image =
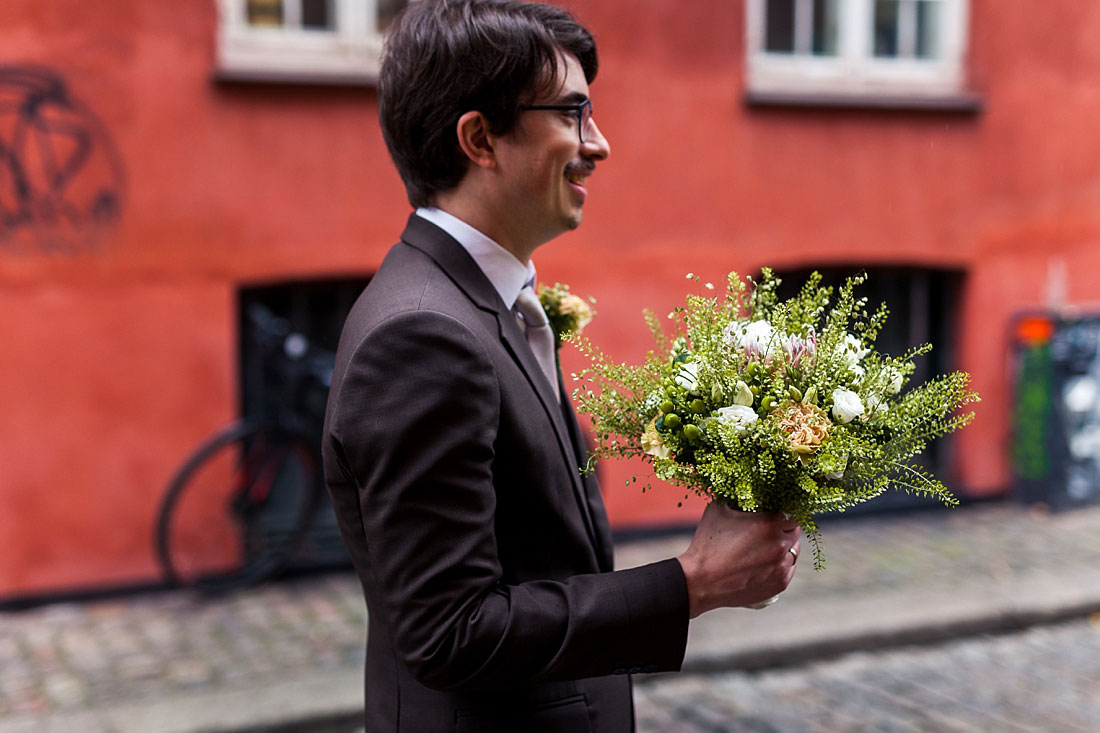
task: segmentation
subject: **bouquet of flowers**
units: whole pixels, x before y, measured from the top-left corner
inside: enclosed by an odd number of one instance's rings
[[[677,323],[670,338],[651,311],[645,314],[657,346],[639,366],[612,362],[588,341],[577,340],[592,365],[573,377],[583,384],[573,392],[579,408],[593,418],[596,457],[641,457],[652,462],[656,477],[744,511],[778,512],[796,518],[813,546],[816,569],[825,566],[814,514],[840,510],[871,499],[891,487],[937,497],[949,506],[958,503],[945,486],[927,471],[910,463],[930,441],[967,425],[974,415],[957,411],[980,398],[968,388],[968,374],[955,372],[906,389],[918,357],[931,350],[927,343],[895,358],[876,352],[872,346],[888,314],[885,304],[869,313],[866,300],[853,294],[865,275],[848,278],[830,307],[833,293],[815,272],[794,299],[778,299],[778,278],[765,268],[759,282],[730,273],[725,297],[692,295],[668,317]]]

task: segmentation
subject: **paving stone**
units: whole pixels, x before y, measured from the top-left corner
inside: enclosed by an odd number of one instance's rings
[[[764,722],[779,732],[826,731],[1090,731],[1100,729],[1100,640],[1095,628],[1085,618],[1066,623],[1029,629],[1017,633],[872,653],[860,653],[796,668],[755,673],[739,672],[683,677],[640,678],[636,683],[639,731],[657,733],[669,708],[692,710],[693,719],[713,723],[733,711],[728,730],[758,730]]]
[[[81,679],[71,674],[61,673],[57,673],[47,676],[43,681],[42,686],[45,696],[51,703],[59,708],[66,709],[75,707],[85,702],[87,697],[85,684]]]
[[[215,597],[175,590],[102,601],[56,604],[19,612],[0,612],[0,723],[42,713],[40,730],[85,711],[225,689],[263,688],[277,680],[307,680],[321,672],[345,674],[353,691],[361,686],[366,615],[357,578],[349,571],[310,575]],[[907,731],[1050,730],[1100,730],[1100,610],[1095,618],[925,647],[905,647],[765,671],[638,678],[636,698],[640,731],[679,731]],[[841,617],[859,598],[895,598],[933,621],[950,608],[927,607],[927,598],[950,599],[962,590],[1025,603],[1038,599],[1016,597],[1018,584],[1037,578],[1084,576],[1100,566],[1100,507],[1055,514],[1007,504],[989,504],[954,510],[830,519],[821,523],[827,569],[817,574],[806,563],[778,606],[764,612],[733,612],[704,639],[718,646],[750,629],[777,628],[785,633],[813,627],[824,634],[834,621],[807,615],[827,606]],[[618,544],[619,567],[638,565],[680,554],[691,539],[682,533]]]

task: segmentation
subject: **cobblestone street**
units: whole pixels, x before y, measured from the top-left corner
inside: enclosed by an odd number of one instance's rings
[[[757,673],[732,672],[707,675],[669,675],[637,679],[636,700],[639,733],[716,733],[728,731],[791,733],[863,731],[974,731],[1100,731],[1100,614],[1087,619],[999,636],[982,636],[929,647],[902,648],[876,653],[856,653],[831,661]]]
[[[763,611],[719,610],[695,619],[690,632],[683,674],[635,678],[640,733],[740,731],[1100,731],[1100,507],[1060,513],[992,503],[945,511],[871,517],[830,524],[823,529],[830,568],[818,574],[807,566],[777,604]],[[0,611],[0,733],[196,733],[200,731],[343,731],[360,724],[366,612],[356,576],[344,571],[307,575],[210,598],[175,590]],[[616,549],[622,568],[676,555],[687,545],[688,536],[679,534],[623,543]]]

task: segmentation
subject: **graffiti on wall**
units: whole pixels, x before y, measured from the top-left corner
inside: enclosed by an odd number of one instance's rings
[[[92,111],[71,92],[63,76],[55,70],[36,66],[0,66],[0,249],[75,254],[98,246],[106,229],[118,220],[122,207],[124,183],[123,165],[109,134]]]

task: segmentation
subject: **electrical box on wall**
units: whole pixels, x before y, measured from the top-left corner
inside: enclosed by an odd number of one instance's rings
[[[1015,490],[1019,498],[1030,503],[1043,503],[1056,510],[1100,503],[1100,314],[1069,316],[1039,313],[1020,316],[1014,326],[1014,390],[1011,451]]]

